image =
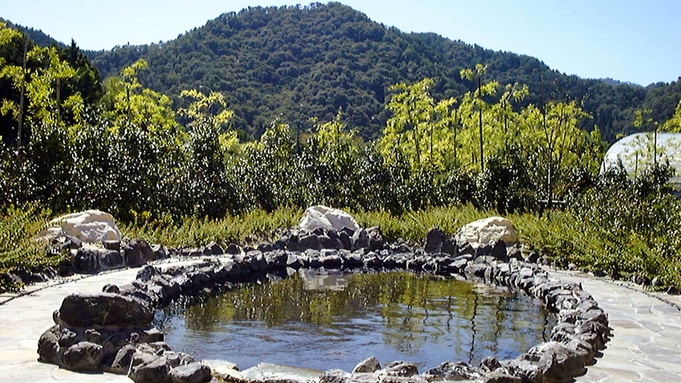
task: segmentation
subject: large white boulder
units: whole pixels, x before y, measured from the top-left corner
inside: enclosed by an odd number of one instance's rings
[[[89,210],[81,212],[69,214],[59,217],[49,222],[50,227],[39,233],[38,237],[44,239],[48,239],[68,235],[73,236],[86,243],[91,243],[102,242],[107,240],[114,241],[121,241],[121,234],[115,223],[113,216],[111,214],[97,210]]]
[[[467,242],[471,244],[475,248],[489,244],[492,244],[499,240],[505,241],[506,245],[514,244],[518,242],[518,237],[517,232],[512,222],[508,219],[497,216],[487,218],[475,221],[465,225],[458,231],[455,237],[456,243],[460,246]]]
[[[307,208],[303,216],[299,222],[298,227],[300,230],[311,231],[320,228],[327,230],[340,230],[344,227],[354,230],[360,229],[360,226],[352,216],[344,211],[324,206],[320,205]]]

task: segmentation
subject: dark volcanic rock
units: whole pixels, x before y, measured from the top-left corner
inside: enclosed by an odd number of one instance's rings
[[[138,383],[170,383],[171,379],[169,375],[171,368],[166,358],[160,357],[155,357],[149,362],[137,364],[136,366],[133,360],[133,365],[130,371],[129,378]]]
[[[87,248],[88,249],[79,248],[73,259],[73,267],[75,272],[85,274],[92,274],[100,272],[99,256],[99,252],[95,249]]]
[[[150,326],[154,314],[151,308],[130,297],[109,293],[95,293],[93,294],[72,294],[65,297],[57,315],[61,322],[71,327],[94,328],[105,326],[117,326],[121,327],[140,326]]]
[[[463,362],[445,362],[438,366],[425,372],[424,375],[440,379],[433,379],[436,380],[448,380],[452,381],[463,380],[472,380],[479,379],[482,375],[477,369]]]
[[[61,326],[55,325],[41,335],[39,339],[38,346],[39,361],[47,363],[60,364],[60,353],[59,355],[60,347],[59,342],[61,334]]]
[[[433,228],[427,233],[426,238],[424,249],[426,253],[441,253],[443,244],[447,238],[444,232],[438,228]]]
[[[94,371],[99,369],[99,365],[103,357],[103,348],[101,345],[89,342],[80,342],[69,347],[64,353],[62,357],[63,366],[67,369],[75,371]]]
[[[142,250],[138,242],[134,241],[124,245],[122,249],[127,267],[139,267],[147,263],[143,255]]]
[[[119,349],[116,353],[112,355],[112,358],[109,363],[105,364],[104,370],[108,372],[120,374],[126,374],[129,370],[132,362],[133,356],[136,351],[134,345],[128,344]]]

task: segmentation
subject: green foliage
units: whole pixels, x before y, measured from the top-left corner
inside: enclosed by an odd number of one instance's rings
[[[101,86],[98,73],[74,43],[68,48],[38,46],[19,32],[0,23],[0,86],[0,135],[6,145],[24,145],[30,141],[30,134],[44,125],[80,122],[85,108],[93,106],[102,97]]]
[[[681,99],[676,108],[674,115],[666,122],[664,124],[662,129],[667,132],[681,133]]]
[[[34,238],[35,234],[46,225],[49,215],[49,211],[41,211],[34,205],[25,205],[20,208],[10,207],[0,212],[0,290],[6,290],[15,291],[22,287],[6,275],[10,272],[17,273],[43,270],[48,267],[55,267],[66,258],[65,254],[48,255],[45,243],[38,242]]]

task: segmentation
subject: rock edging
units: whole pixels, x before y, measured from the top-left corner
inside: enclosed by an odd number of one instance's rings
[[[206,291],[228,288],[252,276],[308,268],[379,270],[407,270],[453,276],[458,275],[466,279],[501,285],[520,290],[543,301],[550,311],[557,313],[559,321],[552,331],[550,341],[537,345],[515,359],[505,360],[487,358],[478,366],[449,361],[422,373],[412,363],[396,361],[381,369],[378,363],[363,361],[351,372],[330,369],[318,377],[319,383],[377,382],[381,381],[412,382],[465,379],[486,382],[562,382],[584,373],[585,367],[604,346],[610,335],[607,315],[580,285],[562,283],[537,264],[526,262],[517,247],[507,247],[502,241],[476,248],[463,244],[459,246],[440,232],[430,233],[425,248],[412,249],[406,244],[385,244],[377,228],[352,231],[316,230],[312,233],[290,233],[274,244],[264,244],[255,249],[241,249],[234,245],[228,248],[229,254],[218,247],[210,245],[210,255],[192,266],[171,266],[164,269],[148,265],[142,268],[133,282],[124,286],[108,285],[98,294],[73,294],[66,297],[54,315],[55,325],[40,337],[38,348],[39,360],[75,371],[104,371],[127,375],[136,382],[208,382],[211,378],[211,368],[186,354],[173,352],[163,340],[163,334],[151,326],[154,311],[167,306],[172,300]],[[238,382],[240,375],[236,372],[228,377]],[[428,241],[442,241],[439,245]]]

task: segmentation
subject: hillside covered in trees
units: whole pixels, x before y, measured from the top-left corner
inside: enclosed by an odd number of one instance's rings
[[[597,126],[606,140],[613,143],[618,134],[629,134],[647,127],[634,128],[634,110],[650,109],[652,121],[663,122],[670,118],[681,95],[681,81],[653,84],[643,87],[611,80],[582,79],[552,70],[537,58],[492,50],[458,41],[453,41],[431,33],[405,33],[370,20],[366,15],[340,3],[314,3],[308,6],[250,7],[239,12],[226,13],[171,41],[140,46],[118,46],[108,51],[86,52],[103,78],[118,75],[121,69],[142,58],[149,63],[149,69],[139,74],[143,86],[168,95],[180,105],[179,93],[185,89],[199,89],[223,93],[235,114],[232,126],[257,138],[275,117],[305,130],[312,128],[311,117],[329,121],[342,109],[348,124],[365,139],[377,138],[389,116],[386,110],[388,86],[401,82],[417,82],[426,77],[435,79],[433,94],[436,99],[461,96],[475,87],[475,83],[460,79],[459,70],[481,63],[489,67],[485,79],[499,82],[502,86],[516,82],[528,85],[530,93],[519,106],[540,105],[551,100],[576,101],[593,117],[583,122],[583,128],[590,130]],[[40,45],[46,45],[50,38],[41,31],[18,26]]]
[[[234,126],[258,137],[276,116],[298,127],[311,128],[309,117],[330,121],[341,108],[350,127],[357,128],[364,139],[376,139],[389,116],[386,109],[388,86],[401,82],[417,82],[426,77],[435,79],[433,94],[436,99],[460,96],[475,87],[475,83],[460,79],[459,70],[481,63],[489,67],[485,79],[498,81],[502,86],[516,82],[528,85],[530,93],[521,106],[542,104],[550,100],[577,101],[594,118],[584,121],[584,127],[590,129],[597,124],[606,140],[613,142],[617,133],[632,133],[633,110],[650,108],[656,121],[665,121],[672,116],[681,92],[681,80],[670,85],[658,84],[646,88],[629,85],[612,85],[599,80],[587,80],[559,73],[533,57],[489,50],[459,41],[451,41],[435,34],[405,33],[372,21],[365,15],[347,6],[333,2],[326,5],[318,3],[303,7],[252,7],[237,13],[227,13],[171,41],[141,46],[121,46],[108,51],[87,52],[103,78],[118,74],[121,69],[141,58],[149,62],[149,70],[140,74],[140,83],[156,91],[168,94],[176,100],[181,90],[191,88],[210,90],[223,93],[235,113]]]

